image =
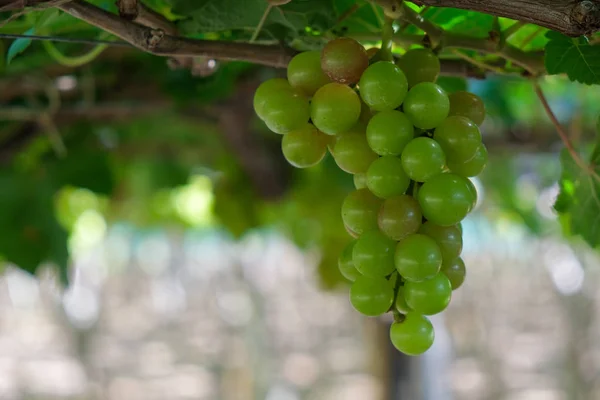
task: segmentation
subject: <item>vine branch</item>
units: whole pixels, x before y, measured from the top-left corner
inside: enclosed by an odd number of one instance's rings
[[[573,37],[590,34],[600,30],[600,3],[592,0],[576,0],[572,1],[560,0],[484,0],[414,0],[413,2],[419,5],[456,8],[477,11],[501,17],[509,18],[539,25]]]

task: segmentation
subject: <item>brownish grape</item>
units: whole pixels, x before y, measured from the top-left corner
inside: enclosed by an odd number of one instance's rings
[[[339,83],[350,85],[358,82],[364,70],[368,67],[369,59],[367,52],[363,46],[355,40],[350,38],[339,38],[331,41],[324,47],[321,57],[321,66],[323,71],[328,75],[330,79]]]

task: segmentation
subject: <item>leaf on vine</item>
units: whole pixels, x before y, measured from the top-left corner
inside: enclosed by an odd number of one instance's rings
[[[561,154],[562,175],[559,182],[560,192],[553,207],[559,215],[565,235],[581,236],[589,245],[595,248],[600,245],[600,182],[587,172],[582,170],[574,161],[566,149]],[[592,160],[596,174],[600,173],[600,167],[596,165],[599,160]]]
[[[243,4],[236,0],[173,0],[173,12],[191,17],[180,23],[178,28],[185,33],[190,34],[239,30],[252,32],[259,23],[268,6],[266,0],[246,0]],[[280,39],[287,35],[295,37],[308,26],[317,29],[324,29],[332,25],[335,18],[333,10],[332,0],[296,0],[287,4],[272,8],[268,14],[263,30],[270,33],[275,38]],[[274,28],[272,33],[270,26]]]
[[[25,35],[34,35],[40,33],[40,30],[58,16],[59,14],[57,9],[48,9],[43,11],[35,17],[35,22],[33,27],[24,32]],[[18,38],[12,42],[7,52],[6,60],[6,64],[9,64],[18,55],[24,52],[31,44],[33,40],[26,38]]]
[[[13,59],[19,54],[25,51],[31,44],[32,40],[27,38],[18,38],[12,42],[7,52],[6,61],[6,65],[10,64]],[[36,31],[32,28],[25,32],[25,35],[32,35]]]
[[[592,46],[585,37],[575,38],[568,37],[557,32],[550,31],[545,35],[549,40],[545,49],[545,64],[548,74],[557,74],[566,73],[570,80],[580,82],[588,85],[595,84],[600,84],[600,46]]]
[[[463,12],[463,15],[452,19],[447,25],[447,29],[454,33],[467,35],[475,37],[486,38],[493,27],[494,21],[494,17],[490,15],[472,11],[467,12]]]

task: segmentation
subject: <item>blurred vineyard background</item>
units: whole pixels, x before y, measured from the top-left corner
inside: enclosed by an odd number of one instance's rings
[[[280,137],[272,133],[253,115],[252,96],[260,82],[285,72],[238,62],[226,63],[199,57],[191,65],[179,65],[118,44],[95,53],[93,62],[60,61],[42,42],[3,39],[0,43],[0,253],[0,391],[1,400],[164,400],[192,399],[227,400],[479,400],[591,400],[600,398],[600,258],[582,239],[568,235],[568,221],[558,218],[552,207],[558,192],[562,144],[527,80],[489,74],[486,80],[443,77],[439,81],[448,91],[467,88],[485,100],[489,114],[481,130],[491,158],[477,185],[480,204],[464,225],[467,280],[445,313],[435,318],[436,344],[424,357],[409,360],[392,349],[387,332],[389,320],[363,318],[351,309],[347,296],[348,286],[337,270],[337,256],[349,240],[340,217],[341,200],[353,189],[352,177],[339,170],[329,155],[318,167],[294,171],[281,156]],[[584,149],[594,136],[600,90],[551,75],[541,84],[557,117],[569,131],[573,142]],[[63,13],[43,27],[52,34],[99,38],[98,30]],[[0,33],[23,33],[46,13],[30,13],[0,27]],[[541,48],[547,41],[536,26],[526,25],[513,39],[520,41],[532,36],[526,48]],[[63,53],[82,54],[91,48],[86,44],[56,43]],[[146,2],[173,18],[161,0]],[[311,31],[295,47],[311,49]],[[249,33],[235,31],[218,35],[234,40]],[[442,13],[438,23],[449,23],[457,17]],[[60,282],[71,282],[65,293]]]

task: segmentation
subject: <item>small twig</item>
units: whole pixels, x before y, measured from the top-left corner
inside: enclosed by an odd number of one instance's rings
[[[500,75],[511,75],[505,71],[501,68],[488,64],[482,61],[477,60],[462,52],[456,49],[452,49],[452,53],[476,66],[481,68],[487,70],[494,72]]]
[[[370,4],[375,15],[379,23],[379,25],[381,28],[384,24],[384,19],[380,14],[376,4],[372,2],[370,2]]]
[[[502,32],[502,36],[503,34],[505,40],[508,40],[510,37],[527,24],[526,22],[521,21],[517,21],[511,25],[503,31]]]
[[[437,47],[440,43],[442,37],[444,33],[443,29],[438,26],[425,18],[421,14],[416,12],[405,4],[402,3],[403,18],[408,22],[414,25],[426,33],[429,37],[431,41],[433,48]]]
[[[348,9],[341,14],[336,21],[334,25],[334,26],[339,24],[348,18],[357,11],[360,7],[358,3],[355,3]]]
[[[541,33],[544,28],[542,27],[537,27],[537,29],[536,29],[521,42],[519,46],[522,49],[526,47],[531,41]]]
[[[588,164],[583,161],[575,149],[571,141],[553,112],[538,82],[536,81],[532,81],[535,92],[541,103],[546,113],[557,131],[565,147],[577,165],[586,173],[592,176],[596,181],[600,182],[600,177]]]
[[[257,38],[273,7],[271,3],[268,3],[268,4],[264,12],[249,41],[249,43],[253,43]]]

